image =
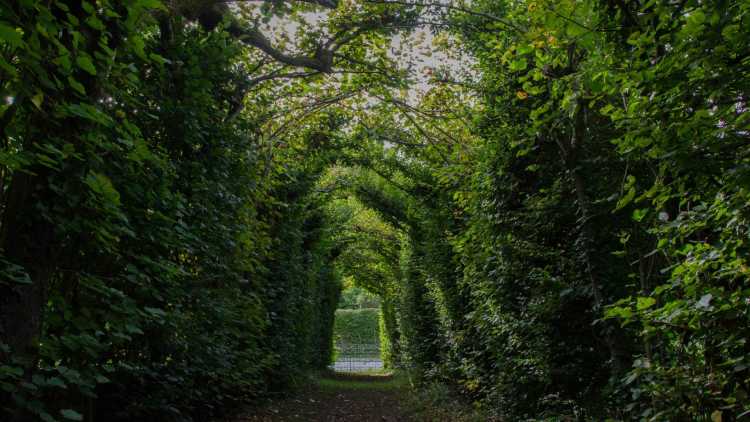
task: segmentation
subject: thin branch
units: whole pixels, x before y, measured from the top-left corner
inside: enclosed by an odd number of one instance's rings
[[[438,142],[437,144],[433,141],[433,137],[423,128],[419,125],[416,121],[409,113],[402,111],[402,115],[410,122],[425,139],[427,141],[435,146],[435,150],[442,159],[444,164],[448,164],[450,162],[440,149]]]
[[[475,92],[482,92],[480,87],[478,85],[467,82],[450,79],[444,78],[436,78],[431,81],[433,82],[441,84],[458,86],[464,88],[468,89]]]
[[[278,73],[281,69],[278,70],[247,81],[245,88],[239,96],[238,101],[225,119],[225,123],[230,121],[237,117],[244,107],[244,99],[248,92],[255,86],[264,81],[276,79],[290,79],[310,77],[321,74],[317,71],[307,72],[296,72],[280,74]]]
[[[365,62],[357,59],[354,59],[343,54],[335,53],[334,57],[342,59],[352,64],[357,64],[374,70],[393,82],[400,83],[401,79],[398,78],[390,73],[390,69],[380,67],[372,63]]]
[[[361,91],[357,90],[352,92],[345,93],[340,95],[319,100],[312,104],[304,107],[306,110],[299,116],[293,116],[287,120],[281,125],[270,135],[269,139],[275,139],[282,133],[283,133],[292,122],[301,122],[311,114],[324,108],[330,105],[335,104],[342,100],[350,98],[358,94]]]
[[[280,74],[275,74],[273,73],[254,78],[248,81],[248,87],[250,88],[264,81],[275,79],[289,79],[304,78],[319,75],[322,73],[315,71],[310,72],[295,72]]]

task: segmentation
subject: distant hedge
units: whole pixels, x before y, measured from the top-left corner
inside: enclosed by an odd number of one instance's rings
[[[338,344],[379,344],[379,318],[380,310],[377,308],[365,308],[361,309],[337,309],[336,314],[334,328],[334,341]]]

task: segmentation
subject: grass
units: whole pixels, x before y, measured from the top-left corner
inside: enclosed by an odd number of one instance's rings
[[[410,387],[408,377],[402,373],[379,370],[371,370],[367,372],[348,373],[328,371],[322,374],[317,380],[317,384],[320,389],[324,391],[334,391],[349,390],[362,391],[367,390],[388,391],[405,390]]]
[[[437,383],[424,385],[420,388],[414,389],[406,372],[385,370],[381,370],[352,373],[328,371],[320,373],[316,378],[315,382],[319,391],[334,393],[347,391],[365,394],[369,391],[383,393],[393,392],[399,394],[400,400],[407,414],[412,415],[409,420],[422,421],[479,422],[498,421],[476,409],[445,385]]]

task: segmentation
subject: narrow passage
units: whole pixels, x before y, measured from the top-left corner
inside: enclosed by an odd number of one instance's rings
[[[300,392],[291,397],[273,401],[260,408],[248,409],[231,422],[310,421],[342,422],[347,421],[413,421],[403,401],[409,395],[407,379],[398,376],[375,374],[362,374],[327,372],[306,390]]]

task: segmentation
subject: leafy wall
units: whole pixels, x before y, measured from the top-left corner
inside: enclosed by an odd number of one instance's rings
[[[334,342],[342,344],[373,344],[378,345],[380,340],[379,331],[379,321],[380,313],[378,308],[365,308],[361,309],[336,309],[334,328]]]
[[[333,318],[341,284],[332,266],[331,246],[320,226],[320,201],[310,192],[328,158],[302,147],[285,151],[286,168],[275,167],[263,152],[257,122],[245,115],[233,116],[235,104],[227,100],[245,77],[246,51],[224,31],[207,31],[154,1],[108,2],[25,2],[0,3],[1,92],[2,144],[0,154],[0,325],[0,420],[208,420],[251,398],[286,386],[300,373],[329,364]],[[297,142],[324,132],[325,125],[315,132],[300,133]]]

